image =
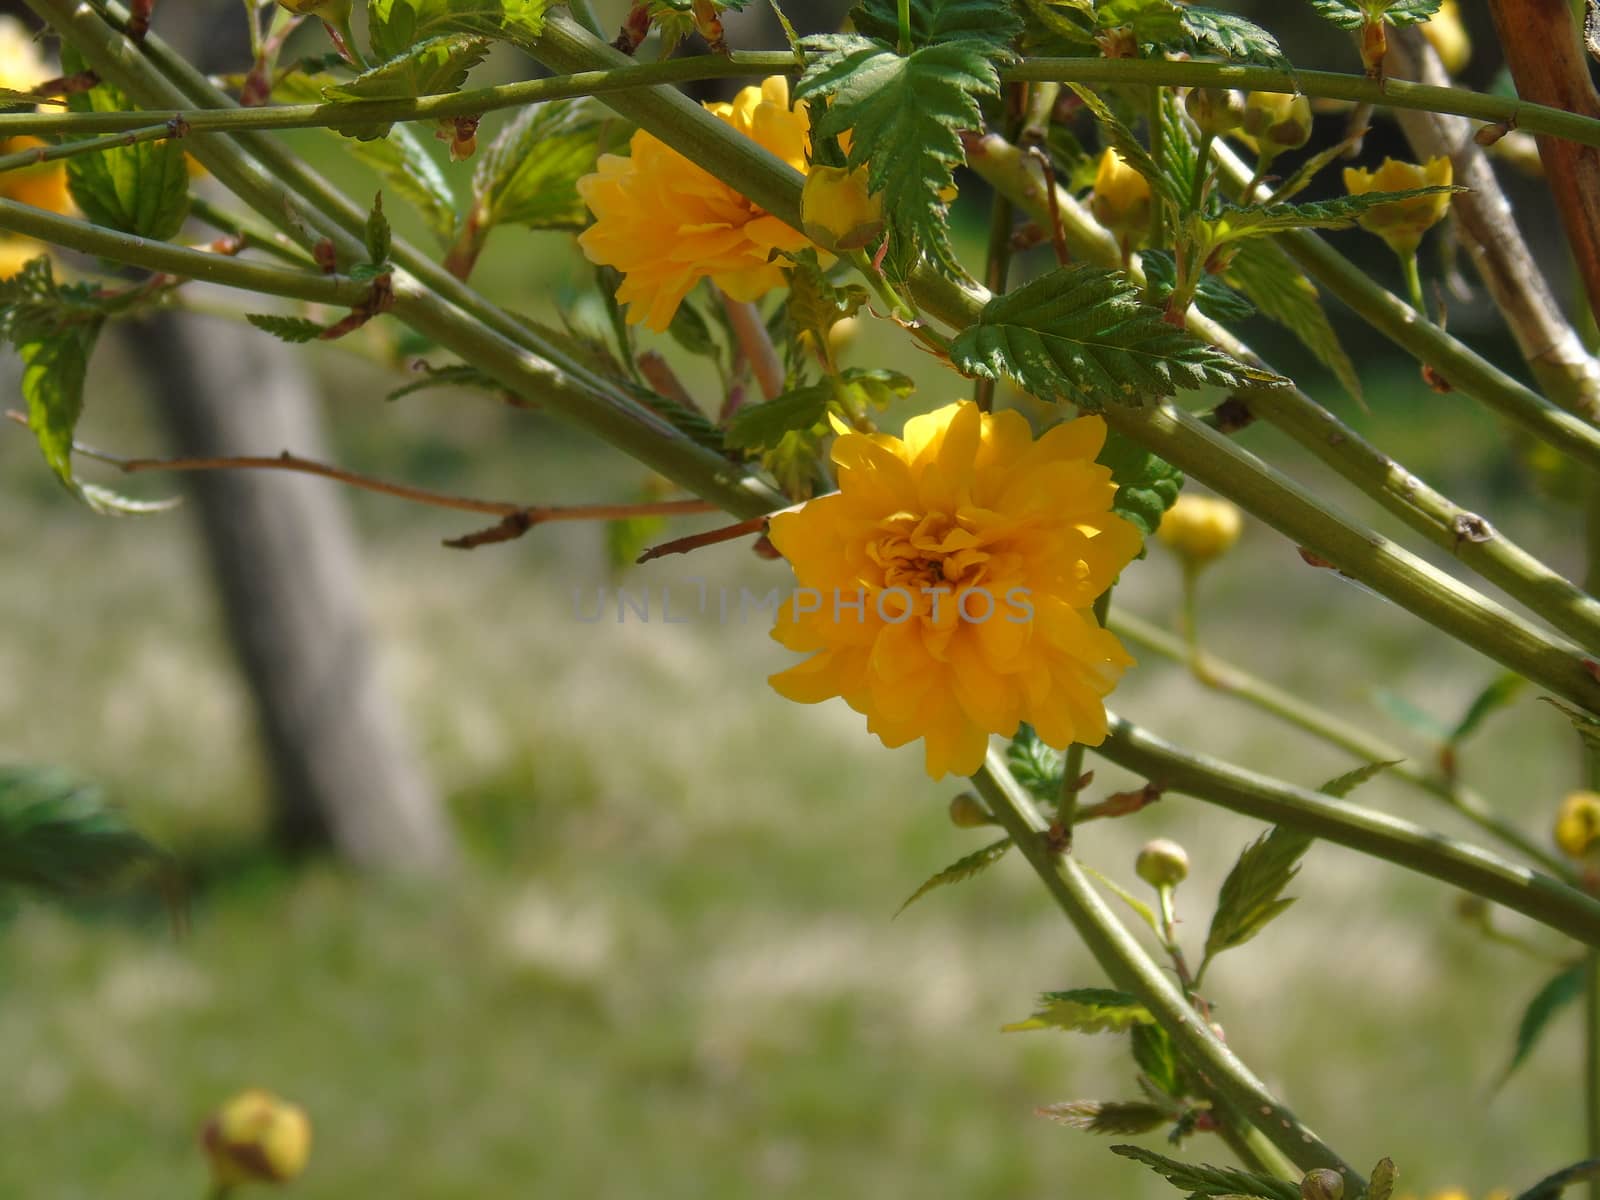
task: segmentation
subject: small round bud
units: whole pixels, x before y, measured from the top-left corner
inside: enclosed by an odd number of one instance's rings
[[[884,227],[882,193],[870,194],[868,188],[868,170],[864,166],[852,171],[845,168],[820,165],[810,168],[802,194],[802,224],[807,237],[826,249],[835,251],[861,249],[881,239]]]
[[[1186,110],[1202,132],[1213,135],[1220,135],[1228,133],[1239,127],[1243,119],[1245,108],[1245,99],[1239,91],[1231,89],[1196,87],[1190,90],[1185,101]]]
[[[963,792],[954,797],[950,802],[948,812],[951,823],[960,828],[975,828],[993,824],[992,816],[975,796],[967,792]]]
[[[304,1170],[310,1151],[311,1127],[304,1110],[265,1091],[252,1088],[233,1097],[208,1121],[202,1132],[202,1144],[210,1160],[214,1181],[220,1189],[247,1182],[281,1183],[294,1179]]]
[[[1136,872],[1143,881],[1157,888],[1174,886],[1184,881],[1189,873],[1189,858],[1183,847],[1175,842],[1167,839],[1157,839],[1149,842],[1140,851],[1136,860]]]
[[[1308,142],[1312,131],[1313,119],[1309,99],[1303,95],[1261,92],[1251,92],[1246,101],[1241,124],[1243,131],[1255,140],[1258,151],[1269,159],[1286,150],[1298,149]]]
[[[1600,841],[1600,794],[1592,791],[1575,791],[1565,797],[1557,816],[1553,832],[1554,840],[1563,853],[1574,859],[1584,858]]]
[[[1345,1189],[1345,1181],[1340,1173],[1331,1169],[1319,1168],[1305,1173],[1300,1186],[1302,1200],[1342,1200]]]
[[[1227,500],[1193,495],[1181,495],[1162,518],[1157,533],[1159,540],[1192,567],[1203,566],[1230,550],[1242,533],[1242,518],[1238,509]]]
[[[1142,174],[1128,164],[1115,149],[1108,147],[1102,155],[1094,182],[1090,203],[1092,213],[1101,224],[1120,236],[1129,237],[1143,233],[1148,227],[1151,211],[1151,192],[1149,184]]]

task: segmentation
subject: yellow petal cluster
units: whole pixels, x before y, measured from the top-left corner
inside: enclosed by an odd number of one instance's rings
[[[629,306],[628,321],[665,331],[682,300],[701,279],[709,278],[734,300],[753,301],[784,282],[779,265],[769,261],[774,250],[795,251],[808,244],[804,236],[642,129],[631,139],[629,156],[602,155],[595,172],[578,181],[578,192],[596,218],[578,242],[591,261],[617,268],[625,276],[616,298]],[[779,76],[742,90],[732,102],[706,105],[712,113],[798,170],[806,170],[809,122],[804,106],[790,107],[787,79]]]
[[[1142,174],[1127,163],[1115,149],[1107,147],[1101,157],[1094,182],[1090,203],[1092,213],[1099,222],[1123,238],[1130,238],[1144,231],[1149,224],[1151,209],[1151,190],[1148,182]]]
[[[252,1088],[233,1097],[207,1122],[202,1134],[203,1145],[211,1164],[213,1179],[220,1189],[248,1182],[282,1183],[295,1178],[303,1172],[310,1154],[311,1126],[304,1110],[265,1091]]]
[[[1369,210],[1357,219],[1361,227],[1383,239],[1400,257],[1408,257],[1416,252],[1424,234],[1447,213],[1450,203],[1450,192],[1433,194],[1381,205]],[[1374,192],[1401,191],[1431,186],[1449,186],[1453,181],[1453,170],[1449,157],[1435,157],[1420,165],[1387,158],[1375,172],[1360,168],[1344,168],[1343,179],[1347,192],[1353,196]]]
[[[56,73],[42,56],[38,44],[23,24],[11,16],[0,16],[0,88],[16,91],[28,91],[53,78]],[[67,188],[65,168],[59,162],[10,170],[0,174],[0,197],[55,212],[68,213],[74,210]],[[15,274],[26,261],[44,252],[43,244],[28,238],[0,234],[0,279]],[[0,154],[10,154],[44,145],[40,139],[23,136],[0,140]]]
[[[1092,615],[1092,604],[1141,548],[1137,529],[1109,510],[1115,493],[1109,470],[1094,462],[1107,434],[1100,417],[1082,417],[1057,425],[1037,440],[1019,413],[984,414],[969,401],[908,420],[901,438],[841,431],[832,451],[840,490],[772,520],[770,539],[792,566],[799,588],[780,608],[772,636],[787,648],[811,657],[769,680],[781,695],[806,704],[839,697],[868,718],[868,729],[892,748],[923,738],[928,775],[972,774],[982,765],[990,734],[1011,735],[1026,720],[1049,745],[1100,744],[1107,730],[1103,700],[1133,660]]]

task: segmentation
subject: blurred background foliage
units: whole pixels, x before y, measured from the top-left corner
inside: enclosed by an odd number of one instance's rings
[[[676,1197],[1168,1195],[1166,1183],[1031,1112],[1053,1100],[1126,1097],[1132,1073],[1121,1039],[997,1031],[1031,1011],[1035,992],[1103,982],[1020,862],[889,918],[922,878],[988,840],[945,819],[954,786],[929,784],[916,749],[885,752],[842,705],[797,709],[763,684],[787,659],[759,624],[578,623],[573,595],[620,583],[693,604],[695,575],[731,589],[782,586],[787,572],[736,543],[618,574],[599,527],[547,526],[514,544],[459,554],[438,543],[469,528],[453,515],[353,494],[383,668],[467,848],[466,862],[444,883],[381,881],[273,854],[259,750],[187,514],[133,522],[96,519],[64,494],[21,431],[0,437],[0,763],[53,763],[95,781],[179,861],[189,886],[187,932],[175,934],[157,894],[11,911],[0,936],[0,1197],[154,1200],[200,1194],[205,1174],[193,1138],[207,1110],[240,1086],[265,1085],[305,1104],[318,1131],[303,1198],[559,1195]],[[1358,1164],[1393,1156],[1406,1190],[1518,1188],[1572,1157],[1581,1140],[1574,1013],[1499,1092],[1516,1017],[1549,969],[1461,923],[1448,889],[1336,848],[1316,847],[1295,887],[1296,911],[1218,969],[1211,988],[1234,1045],[1333,1144]],[[1271,531],[1249,524],[1241,546],[1203,581],[1205,646],[1427,755],[1426,739],[1392,721],[1382,691],[1451,722],[1495,669],[1332,572],[1311,569]],[[443,490],[539,504],[631,498],[648,482],[631,462],[548,419],[475,393],[437,391],[385,403],[400,377],[351,349],[390,351],[399,329],[377,325],[368,341],[308,349],[343,464]],[[1364,412],[1268,323],[1250,322],[1244,336],[1397,458],[1567,572],[1580,570],[1576,515],[1542,496],[1513,436],[1476,405],[1428,390],[1411,364],[1329,304],[1367,385]],[[1179,667],[1145,654],[1113,706],[1165,736],[1315,787],[1350,761],[1197,687]],[[1527,692],[1462,753],[1461,770],[1507,817],[1542,840],[1577,762],[1569,726]],[[1159,834],[1185,843],[1195,867],[1179,898],[1191,941],[1252,822],[1177,797],[1081,832],[1080,856],[1130,885],[1136,847]],[[475,279],[495,298],[538,317],[603,322],[590,271],[568,236],[499,229]],[[133,455],[164,449],[115,340],[96,358],[82,438]],[[1355,45],[1298,3],[1229,4],[1273,29],[1297,66],[1360,70]],[[848,359],[913,373],[925,408],[968,390],[883,323],[864,325]],[[1158,547],[1125,576],[1116,604],[1169,625],[1178,605],[1178,566]],[[1239,437],[1383,531],[1399,531],[1269,428]],[[1573,294],[1541,184],[1506,172],[1520,214],[1563,297]],[[1450,326],[1520,377],[1525,373],[1486,301],[1450,298]],[[162,0],[156,30],[230,34],[246,54],[233,4]],[[359,198],[376,186],[330,134],[294,133],[292,143]],[[1380,778],[1359,799],[1451,832],[1469,832],[1438,806]],[[989,197],[969,176],[955,210],[968,262],[980,258]],[[1498,65],[1486,11],[1462,5],[1477,50],[1465,82],[1495,87]],[[1355,230],[1335,240],[1394,288],[1399,274],[1382,243]],[[780,44],[760,4],[728,24],[735,47]],[[1380,112],[1362,161],[1404,152],[1399,134]],[[835,26],[844,4],[791,5],[802,32]],[[532,64],[501,51],[476,79],[522,77]],[[1344,114],[1324,114],[1314,147],[1341,134]],[[1101,765],[1093,793],[1137,782]],[[308,28],[290,53],[323,53],[322,33]],[[144,479],[140,495],[170,494],[172,480]],[[1195,1155],[1224,1161],[1224,1147],[1200,1138]]]

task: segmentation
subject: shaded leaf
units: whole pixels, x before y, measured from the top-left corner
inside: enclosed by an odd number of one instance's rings
[[[1508,671],[1499,675],[1472,700],[1455,727],[1448,736],[1447,741],[1453,745],[1459,744],[1476,732],[1485,720],[1495,712],[1511,704],[1523,691],[1527,682],[1522,676]]]
[[[1149,1166],[1179,1189],[1200,1196],[1244,1196],[1259,1197],[1265,1200],[1300,1200],[1299,1186],[1275,1178],[1234,1169],[1178,1161],[1138,1146],[1118,1145],[1110,1147],[1112,1152]]]
[[[1131,404],[1172,395],[1179,389],[1211,385],[1226,387],[1283,382],[1276,374],[1245,364],[1163,319],[1161,311],[1141,301],[1141,291],[1123,271],[1079,265],[1057,269],[987,303],[979,322],[957,336],[950,349],[952,363],[968,375],[1010,379],[1042,400],[1063,399],[1091,410],[1109,402]]]
[[[747,405],[736,412],[726,428],[725,443],[728,448],[751,451],[775,447],[787,433],[809,430],[822,421],[835,391],[832,379],[801,386],[763,403]]]
[[[1204,948],[1206,958],[1246,943],[1294,901],[1280,895],[1298,872],[1300,859],[1314,841],[1310,835],[1278,825],[1245,848],[1222,885]]]
[[[370,0],[368,7],[369,33],[374,57],[385,62],[403,56],[413,45],[445,34],[462,33],[511,41],[526,46],[536,39],[542,29],[545,12],[553,5],[553,0]]]
[[[1015,1032],[1054,1028],[1087,1033],[1104,1032],[1123,1032],[1137,1025],[1154,1024],[1154,1019],[1146,1008],[1133,996],[1110,989],[1084,988],[1058,992],[1043,993],[1040,997],[1038,1010],[1028,1019],[1003,1026],[1002,1032]]]
[[[1600,1178],[1600,1159],[1590,1159],[1569,1166],[1551,1174],[1517,1196],[1514,1200],[1556,1200],[1566,1188],[1574,1184]]]
[[[487,39],[461,34],[448,34],[418,42],[397,56],[364,71],[354,79],[327,87],[323,93],[331,100],[375,100],[404,99],[454,93],[462,87],[470,70],[485,58],[489,45]]]
[[[630,127],[589,98],[553,101],[523,108],[499,133],[480,160],[474,175],[474,219],[481,229],[508,224],[537,229],[582,228],[589,214],[577,192],[576,181],[594,170],[599,153],[618,147],[627,138]]]
[[[1154,535],[1164,514],[1175,502],[1184,484],[1184,475],[1180,470],[1114,430],[1108,431],[1107,440],[1096,461],[1111,469],[1113,482],[1119,487],[1111,509],[1134,524],[1146,539]]]
[[[1231,288],[1220,277],[1208,273],[1203,276],[1198,286],[1195,302],[1205,315],[1219,321],[1240,321],[1255,315],[1256,307],[1245,297]],[[1145,251],[1140,256],[1140,265],[1145,275],[1150,304],[1162,305],[1176,284],[1176,269],[1172,253],[1168,251]]]
[[[1223,278],[1249,299],[1263,316],[1290,330],[1322,364],[1332,371],[1348,394],[1359,402],[1362,397],[1361,379],[1325,312],[1317,289],[1280,247],[1265,239],[1246,240],[1240,244]]]
[[[902,903],[895,915],[897,917],[916,901],[937,888],[965,881],[983,872],[1003,858],[1012,845],[1011,839],[1006,837],[960,859],[928,879]]]
[[[912,42],[915,47],[969,41],[988,42],[997,49],[1006,47],[1022,29],[1021,22],[1008,0],[913,0],[910,9]],[[857,32],[892,46],[898,37],[898,10],[896,0],[869,0],[851,9],[850,18]]]
[[[1528,1003],[1516,1031],[1513,1054],[1500,1079],[1502,1084],[1524,1063],[1555,1016],[1584,993],[1586,964],[1577,963],[1562,970],[1546,982]]]
[[[1160,937],[1160,925],[1156,915],[1150,906],[1108,876],[1086,863],[1079,862],[1080,868],[1095,879],[1110,891],[1140,917],[1156,934]]]
[[[1321,793],[1340,799],[1347,796],[1359,786],[1380,774],[1384,771],[1405,761],[1404,759],[1366,763],[1326,782],[1317,789]]]
[[[1040,1115],[1070,1127],[1094,1133],[1113,1135],[1136,1135],[1152,1131],[1172,1119],[1166,1110],[1151,1103],[1078,1100],[1043,1106],[1035,1111]]]
[[[305,318],[272,314],[245,314],[248,323],[289,344],[303,344],[321,339],[326,326]]]
[[[1134,1058],[1145,1078],[1163,1094],[1175,1100],[1183,1098],[1187,1090],[1183,1082],[1182,1072],[1176,1048],[1169,1034],[1158,1024],[1136,1025],[1131,1032],[1131,1045]]]
[[[1433,740],[1442,742],[1448,740],[1450,729],[1443,722],[1399,694],[1382,689],[1373,692],[1374,701],[1385,714],[1407,728]]]
[[[101,791],[55,768],[0,767],[0,884],[25,888],[59,898],[72,897],[103,887],[131,866],[162,860],[165,855],[130,825],[121,811],[107,803]]]
[[[1015,779],[1039,802],[1053,805],[1059,797],[1062,785],[1064,756],[1061,752],[1045,744],[1030,725],[1025,722],[1019,725],[1018,731],[1009,744],[1006,753],[1007,762]]]

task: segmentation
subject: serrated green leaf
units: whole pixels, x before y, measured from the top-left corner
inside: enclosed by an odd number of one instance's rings
[[[450,236],[457,222],[455,194],[438,163],[408,127],[396,126],[385,139],[346,143],[349,152],[378,171],[393,189],[416,208],[430,231],[442,240]]]
[[[1206,959],[1247,942],[1293,902],[1291,898],[1282,898],[1281,894],[1298,872],[1300,860],[1313,842],[1311,835],[1278,825],[1246,847],[1223,883],[1204,948]]]
[[[809,430],[823,420],[835,388],[830,379],[799,387],[763,403],[745,406],[735,413],[725,432],[725,445],[731,449],[753,451],[775,447],[787,433]]]
[[[1365,1200],[1390,1200],[1398,1179],[1398,1170],[1392,1159],[1385,1157],[1376,1164],[1371,1173]]]
[[[1317,289],[1280,247],[1265,239],[1242,242],[1223,279],[1246,296],[1263,316],[1289,329],[1316,358],[1331,370],[1349,395],[1359,402],[1362,397],[1361,379],[1322,306]]]
[[[52,331],[35,330],[14,341],[24,365],[21,387],[31,428],[47,462],[66,486],[76,491],[71,462],[74,431],[83,410],[83,395],[89,360],[104,319],[96,318]]]
[[[680,304],[669,325],[668,333],[677,344],[689,353],[700,357],[715,358],[721,351],[710,327],[697,307],[687,301]]]
[[[1053,805],[1058,799],[1062,784],[1064,756],[1061,752],[1045,744],[1030,725],[1025,722],[1019,725],[1018,731],[1009,744],[1006,753],[1007,762],[1015,779],[1039,802]]]
[[[1458,192],[1466,189],[1453,186],[1429,186],[1390,192],[1371,192],[1303,203],[1268,203],[1240,206],[1229,203],[1222,203],[1208,221],[1210,245],[1220,246],[1244,239],[1262,237],[1297,229],[1338,229],[1353,226],[1362,214],[1384,205],[1432,194]]]
[[[418,42],[397,56],[364,71],[353,80],[327,87],[324,94],[330,100],[373,100],[410,99],[425,96],[451,94],[461,89],[471,68],[481,63],[488,51],[488,39],[462,34],[446,34]]]
[[[910,9],[912,42],[915,47],[966,41],[985,42],[1004,49],[1022,31],[1022,23],[1012,5],[1005,0],[913,0]],[[869,0],[851,9],[850,18],[858,33],[890,45],[898,38],[898,10],[896,0]]]
[[[869,292],[859,284],[837,285],[830,281],[820,265],[814,251],[806,250],[796,257],[789,272],[790,291],[785,310],[795,333],[807,336],[825,363],[833,361],[828,341],[832,330],[839,322],[855,315],[870,300]]]
[[[1213,274],[1205,274],[1199,283],[1195,299],[1197,306],[1211,319],[1230,322],[1248,319],[1256,313],[1256,306]],[[1140,254],[1140,265],[1145,275],[1149,303],[1161,306],[1176,285],[1176,267],[1171,251],[1146,251]]]
[[[1311,0],[1312,7],[1325,19],[1342,29],[1349,30],[1360,29],[1366,18],[1361,5],[1354,0]]]
[[[983,126],[980,97],[999,95],[998,65],[1010,56],[993,42],[974,38],[936,42],[901,58],[886,44],[857,35],[823,35],[803,40],[811,61],[795,90],[795,99],[808,102],[814,115],[812,138],[831,138],[850,132],[848,168],[867,166],[869,191],[882,195],[892,250],[907,264],[920,249],[943,274],[963,280],[966,276],[950,242],[946,202],[940,193],[954,185],[954,168],[965,160],[959,132]]]
[[[58,898],[71,897],[103,887],[131,866],[159,861],[165,856],[130,825],[122,812],[108,804],[100,790],[54,768],[0,767],[0,885],[24,888]]]
[[[305,318],[272,314],[246,314],[247,321],[255,327],[285,342],[292,344],[303,344],[318,340],[326,330],[323,325]]]
[[[1197,50],[1213,52],[1233,61],[1258,63],[1283,70],[1292,70],[1276,38],[1266,30],[1237,14],[1197,5],[1184,5],[1179,10],[1182,27]]]
[[[1171,1119],[1167,1110],[1147,1102],[1126,1102],[1078,1100],[1043,1106],[1036,1110],[1038,1114],[1064,1125],[1089,1132],[1108,1135],[1136,1135],[1152,1131]]]
[[[1131,1032],[1131,1046],[1134,1059],[1146,1079],[1161,1093],[1175,1100],[1182,1099],[1186,1093],[1182,1071],[1175,1044],[1165,1030],[1157,1024],[1135,1026]]]
[[[1017,1032],[1051,1028],[1087,1033],[1106,1032],[1123,1032],[1135,1026],[1153,1024],[1154,1019],[1146,1008],[1133,996],[1110,989],[1085,988],[1041,994],[1038,1010],[1028,1019],[1003,1026],[1001,1032]]]
[[[1155,913],[1146,903],[1108,876],[1086,863],[1080,862],[1080,868],[1097,881],[1119,899],[1141,918],[1152,931],[1161,937],[1161,926]]]
[[[1006,837],[962,858],[931,877],[906,899],[896,912],[896,918],[916,901],[937,888],[965,881],[983,872],[1003,858],[1012,845],[1011,839]]]
[[[1152,157],[1138,137],[1123,123],[1110,106],[1098,93],[1084,85],[1069,82],[1067,85],[1097,119],[1104,140],[1116,149],[1123,161],[1144,177],[1155,195],[1177,210],[1182,211],[1189,203],[1192,196],[1192,178],[1188,181],[1176,180]]]
[[[365,229],[365,241],[369,263],[375,267],[387,264],[392,245],[392,229],[383,209],[383,200],[381,191],[376,194],[373,207],[369,214]]]
[[[1600,1159],[1590,1159],[1569,1166],[1551,1174],[1517,1196],[1514,1200],[1556,1200],[1566,1188],[1574,1184],[1600,1178]]]
[[[1263,1200],[1299,1200],[1300,1192],[1296,1185],[1271,1177],[1234,1169],[1177,1161],[1138,1146],[1118,1145],[1110,1147],[1112,1152],[1149,1166],[1181,1190],[1200,1196],[1246,1196],[1259,1197]]]
[[[903,373],[883,368],[852,368],[845,369],[837,378],[834,397],[836,403],[853,415],[862,415],[868,407],[881,410],[897,399],[902,399],[915,392],[915,381]]]
[[[169,240],[180,230],[189,212],[189,180],[186,153],[180,140],[171,139],[119,146],[66,159],[67,187],[74,201],[92,223],[155,240]],[[71,112],[124,112],[136,109],[126,95],[109,83],[101,82],[89,90],[72,93],[67,100]],[[70,47],[63,46],[63,68],[69,75],[86,69],[85,63]]]
[[[1146,540],[1154,535],[1164,515],[1180,494],[1185,478],[1179,469],[1114,430],[1108,432],[1106,441],[1096,461],[1112,471],[1112,479],[1118,489],[1111,509],[1135,525]]]
[[[436,368],[423,363],[419,367],[424,373],[422,378],[393,390],[386,396],[386,400],[393,401],[434,388],[451,386],[476,388],[498,393],[504,390],[503,385],[479,369],[468,364],[451,364]]]
[[[1389,24],[1398,27],[1424,22],[1436,15],[1442,5],[1442,0],[1389,0],[1384,9],[1384,16]]]
[[[368,7],[369,32],[374,57],[384,62],[398,58],[416,44],[446,34],[461,33],[506,40],[524,46],[530,45],[542,31],[545,13],[553,4],[553,0],[371,0]]]
[[[1527,682],[1522,676],[1508,671],[1499,675],[1474,697],[1447,739],[1450,744],[1458,745],[1474,734],[1493,713],[1511,704],[1523,691]]]
[[[979,323],[962,332],[951,345],[951,362],[966,374],[1010,379],[1042,400],[1063,399],[1090,410],[1108,403],[1139,404],[1145,399],[1170,397],[1179,389],[1210,385],[1229,387],[1282,382],[1278,375],[1246,364],[1164,320],[1160,310],[1141,301],[1141,289],[1122,271],[1080,265],[1060,268],[994,299],[985,306]]]
[[[1513,1053],[1499,1080],[1502,1085],[1527,1059],[1555,1016],[1584,993],[1587,964],[1579,962],[1563,969],[1547,981],[1528,1003],[1519,1022],[1515,1037]]]
[[[1403,759],[1367,763],[1340,775],[1323,784],[1317,790],[1321,793],[1340,799],[1347,796],[1358,787],[1386,770],[1402,763]]]
[[[1584,711],[1565,704],[1551,697],[1540,697],[1541,700],[1551,705],[1563,713],[1573,725],[1586,745],[1593,747],[1600,747],[1600,723]]]
[[[589,217],[575,185],[579,179],[593,171],[598,155],[625,142],[630,128],[589,98],[553,101],[525,108],[497,135],[480,160],[474,176],[474,213],[479,227],[485,230],[498,225],[519,225],[535,229],[580,229]]]

